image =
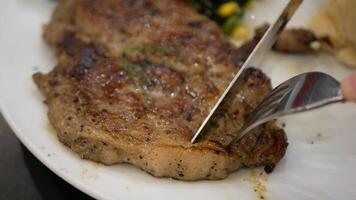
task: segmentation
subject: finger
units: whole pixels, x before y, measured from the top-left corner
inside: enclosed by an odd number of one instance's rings
[[[356,102],[356,74],[354,74],[350,76],[342,81],[341,86],[342,93],[345,99],[347,100]]]

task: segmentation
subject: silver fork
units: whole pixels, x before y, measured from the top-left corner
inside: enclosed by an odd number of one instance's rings
[[[251,130],[259,125],[282,116],[294,113],[308,111],[333,103],[341,102],[345,102],[340,89],[340,83],[329,75],[321,72],[310,72],[298,75],[284,82],[274,89],[271,92],[255,109],[247,118],[243,126],[240,130],[240,133],[234,138],[230,144],[230,146],[241,139],[244,136]]]

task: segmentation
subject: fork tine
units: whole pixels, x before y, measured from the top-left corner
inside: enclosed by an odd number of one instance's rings
[[[248,132],[262,124],[267,122],[268,121],[266,117],[264,120],[256,121],[245,126],[245,125],[241,128],[238,135],[234,137],[230,143],[228,144],[228,148],[231,149],[235,143],[245,136]]]
[[[280,102],[276,102],[268,106],[262,107],[254,112],[250,114],[251,115],[247,118],[246,122],[251,123],[252,123],[258,119],[262,118],[260,117],[264,117],[268,116],[270,111],[276,108],[276,107],[279,103]]]
[[[249,116],[240,130],[239,129],[239,134],[233,138],[231,142],[229,143],[228,147],[231,149],[234,143],[235,143],[243,137],[251,130],[264,123],[267,122],[270,115],[274,113],[272,112],[273,113],[268,112],[276,108],[279,104],[279,102],[276,102],[268,106],[262,108],[258,110],[255,110],[252,114],[250,118]]]
[[[273,102],[283,98],[287,92],[287,91],[289,88],[286,84],[286,87],[278,87],[271,91],[271,93],[264,98],[262,102],[260,102],[260,104],[254,109],[257,110],[261,108],[259,107],[263,107]]]
[[[273,89],[272,90],[267,96],[266,98],[272,95],[273,95],[278,92],[288,89],[290,87],[290,83],[289,82],[286,82],[282,83],[282,84],[278,86]]]
[[[231,147],[233,144],[244,136],[246,132],[255,127],[255,126],[251,128],[251,125],[257,123],[257,125],[264,123],[263,120],[259,121],[257,120],[262,119],[266,119],[271,114],[270,111],[274,110],[279,104],[282,99],[283,99],[290,89],[290,88],[292,84],[288,81],[286,81],[277,87],[273,89],[255,109],[253,112],[249,114],[249,116],[244,123],[243,127],[240,130],[240,134],[235,137],[230,143],[229,146]]]
[[[285,96],[285,92],[284,94],[281,90],[281,92],[275,93],[275,94],[268,97],[263,100],[255,109],[257,110],[262,107],[267,106],[272,103],[277,101],[281,99]]]
[[[274,105],[277,104],[284,98],[287,93],[287,89],[283,89],[285,90],[279,90],[278,92],[274,92],[273,95],[269,95],[253,110],[255,111],[250,114],[253,115],[254,115],[272,106],[276,106]]]

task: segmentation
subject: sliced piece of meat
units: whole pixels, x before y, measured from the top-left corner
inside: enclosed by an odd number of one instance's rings
[[[316,47],[313,47],[313,43],[319,42],[324,42],[323,40],[319,38],[311,31],[307,29],[303,28],[288,28],[290,29],[283,30],[280,34],[276,42],[273,47],[274,50],[279,52],[296,54],[307,53],[318,49],[313,49]],[[255,37],[260,38],[263,36],[264,32],[268,29],[269,25],[268,24],[264,24],[260,26],[260,27],[256,29]]]
[[[54,13],[51,22],[46,26],[44,38],[55,50],[58,63],[49,74],[37,73],[32,77],[44,95],[49,108],[48,115],[50,122],[56,130],[59,140],[83,158],[110,165],[117,163],[130,163],[155,176],[162,177],[170,177],[183,180],[220,179],[242,167],[273,166],[284,156],[288,144],[284,131],[271,122],[255,129],[231,149],[227,147],[233,136],[242,125],[246,117],[271,89],[270,81],[261,71],[254,69],[247,70],[240,84],[239,91],[225,110],[219,114],[213,125],[196,144],[191,144],[190,140],[200,124],[239,68],[249,51],[235,48],[224,36],[217,25],[203,16],[196,13],[185,1],[175,0],[160,1],[148,0],[129,1],[125,0],[61,0]]]
[[[313,50],[312,45],[312,43],[318,41],[318,40],[314,33],[309,30],[301,28],[295,28],[293,29],[288,29],[282,32],[278,38],[273,48],[277,51],[287,53],[305,53],[309,52]]]

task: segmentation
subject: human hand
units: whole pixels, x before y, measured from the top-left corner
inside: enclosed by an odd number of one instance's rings
[[[341,90],[343,95],[345,99],[349,101],[356,102],[356,74],[354,74],[344,79],[341,83]]]

